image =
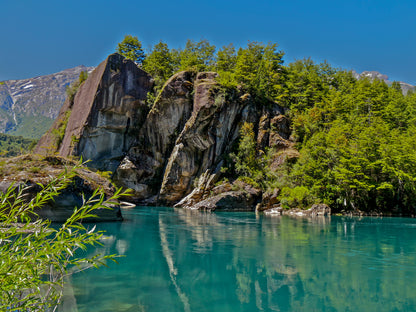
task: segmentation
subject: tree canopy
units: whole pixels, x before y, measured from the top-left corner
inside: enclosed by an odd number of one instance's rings
[[[142,48],[142,44],[138,39],[136,36],[126,35],[124,38],[117,46],[116,52],[120,54],[126,58],[132,60],[138,64],[141,65],[143,62],[145,58],[145,54],[143,49]]]

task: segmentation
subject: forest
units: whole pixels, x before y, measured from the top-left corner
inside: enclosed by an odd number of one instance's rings
[[[276,43],[249,42],[247,46],[236,49],[232,44],[218,49],[206,40],[196,41],[188,40],[184,49],[171,49],[161,41],[145,54],[137,37],[126,36],[124,41],[119,44],[117,51],[134,60],[155,78],[156,94],[149,94],[150,105],[165,82],[175,72],[183,70],[206,71],[216,71],[219,75],[218,82],[226,89],[239,88],[254,96],[260,107],[272,101],[284,108],[291,121],[291,138],[298,153],[295,157],[289,157],[279,169],[271,168],[272,160],[279,151],[271,150],[260,150],[256,142],[255,126],[247,125],[242,126],[240,142],[232,156],[232,169],[224,173],[227,178],[242,179],[265,192],[278,189],[281,204],[286,208],[306,208],[315,203],[325,203],[336,211],[373,211],[412,214],[416,207],[416,192],[414,184],[416,176],[416,121],[415,117],[416,103],[416,94],[410,91],[404,96],[398,82],[393,82],[390,86],[381,80],[364,78],[356,79],[351,71],[335,68],[326,62],[319,64],[308,58],[285,65],[283,60],[284,52],[279,50]]]
[[[36,145],[36,140],[28,139],[21,136],[16,136],[5,134],[0,133],[0,153],[1,157],[11,157],[27,153]]]

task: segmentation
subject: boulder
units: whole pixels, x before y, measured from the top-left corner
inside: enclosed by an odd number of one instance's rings
[[[254,211],[255,207],[256,199],[250,194],[244,191],[229,191],[221,194],[210,197],[197,203],[190,207],[187,207],[188,209],[206,211],[214,211],[218,210],[223,211]]]
[[[313,204],[311,208],[306,211],[309,214],[307,215],[316,216],[326,216],[331,215],[331,209],[328,205],[324,204]]]
[[[306,210],[300,209],[283,209],[280,205],[276,205],[263,211],[265,215],[286,215],[298,217],[315,217],[330,216],[331,214],[331,210],[329,206],[325,204],[313,204],[312,207]]]

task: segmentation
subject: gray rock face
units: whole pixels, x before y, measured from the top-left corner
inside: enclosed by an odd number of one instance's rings
[[[165,85],[147,117],[139,133],[136,144],[132,146],[125,158],[115,172],[114,178],[119,184],[134,190],[138,199],[144,199],[156,195],[160,186],[160,181],[168,158],[171,153],[178,135],[191,115],[193,102],[191,94],[193,90],[193,82],[195,74],[188,72],[180,72],[169,79]]]
[[[78,155],[91,160],[91,166],[101,170],[114,172],[125,154],[129,149],[146,117],[148,110],[145,100],[152,87],[151,77],[145,72],[137,67],[133,61],[123,59],[119,54],[113,54],[92,73],[90,78],[81,87],[75,98],[71,115],[69,119],[60,151],[60,155]],[[71,142],[74,135],[79,141],[71,152]],[[85,116],[86,106],[90,107],[89,114]],[[90,91],[95,90],[95,95]]]
[[[251,102],[242,100],[236,96],[225,99],[228,95],[216,85],[214,73],[200,73],[195,82],[194,110],[191,117],[186,124],[178,139],[167,164],[159,196],[160,202],[173,203],[177,202],[188,193],[195,179],[208,170],[213,173],[218,172],[222,164],[223,156],[230,152],[239,135],[239,130],[242,123],[248,120],[250,115],[249,111],[254,109]]]
[[[206,211],[214,211],[218,210],[225,211],[253,211],[255,204],[255,199],[249,194],[243,191],[231,191],[219,194],[199,202],[189,208],[192,209]]]
[[[330,216],[331,214],[331,210],[329,206],[325,204],[314,204],[311,208],[307,210],[297,209],[283,209],[280,205],[264,210],[263,211],[265,215],[275,216],[286,215],[298,217],[321,217]]]
[[[65,132],[58,150],[60,155],[65,157],[70,155],[81,156],[85,159],[90,160],[89,166],[104,171],[110,171],[114,172],[136,138],[138,132],[145,120],[148,110],[145,100],[153,84],[151,77],[145,72],[137,67],[135,63],[117,54],[112,54],[93,71],[89,77],[80,87],[72,104],[68,100],[63,107],[56,122],[52,128],[58,130],[65,127]],[[49,131],[39,142],[35,152],[42,153],[48,152],[48,146],[53,139],[53,131]],[[66,128],[60,121],[67,118]],[[65,117],[70,112],[69,118]]]
[[[77,67],[49,75],[36,77],[28,79],[3,81],[0,85],[0,132],[17,135],[21,135],[25,137],[38,139],[52,124],[63,104],[66,96],[66,87],[78,79],[80,73],[83,71],[91,72],[94,67],[77,66]]]

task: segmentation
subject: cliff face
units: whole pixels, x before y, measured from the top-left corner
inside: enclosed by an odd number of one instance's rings
[[[45,154],[54,150],[58,151],[59,155],[67,157],[72,155],[81,156],[85,159],[90,160],[89,166],[103,171],[114,171],[136,138],[137,133],[145,119],[148,110],[145,101],[147,94],[152,89],[152,79],[148,74],[137,67],[132,61],[126,60],[118,54],[111,55],[94,70],[89,77],[80,87],[73,101],[67,99],[50,131],[43,136],[36,147],[35,152]]]
[[[217,74],[212,72],[195,73],[191,72],[179,72],[168,80],[149,111],[144,100],[152,88],[152,78],[133,63],[115,54],[99,65],[77,92],[74,102],[66,102],[52,128],[41,140],[35,151],[44,154],[52,151],[46,147],[57,140],[55,134],[66,125],[63,137],[55,149],[62,156],[76,155],[91,160],[89,166],[113,172],[113,181],[119,186],[127,187],[134,190],[133,200],[137,203],[174,205],[180,202],[180,206],[193,207],[195,203],[207,199],[221,174],[221,167],[226,165],[226,158],[238,142],[240,129],[244,122],[249,122],[255,125],[258,147],[274,147],[284,149],[290,148],[289,135],[289,123],[280,107],[273,103],[258,103],[248,94],[243,94],[239,89],[227,89],[219,85],[216,80]],[[247,192],[252,195],[245,203],[244,210],[253,210],[259,195],[257,191],[249,190],[245,192],[240,190],[240,194],[231,194],[231,202],[235,197],[239,202],[245,200]]]

